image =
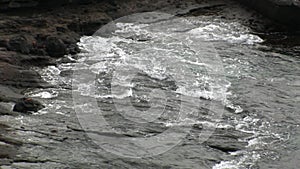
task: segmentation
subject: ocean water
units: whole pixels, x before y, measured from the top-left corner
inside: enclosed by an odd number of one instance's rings
[[[261,37],[242,24],[210,16],[179,17],[159,12],[150,12],[126,16],[104,26],[92,36],[83,36],[79,43],[82,52],[76,56],[68,56],[72,62],[48,67],[40,70],[42,77],[48,82],[56,87],[31,91],[26,94],[31,97],[42,99],[47,107],[36,114],[56,114],[72,118],[76,117],[82,129],[87,133],[86,137],[90,139],[104,152],[116,155],[127,167],[140,168],[146,166],[180,168],[202,168],[225,169],[258,168],[298,168],[299,142],[299,84],[299,51],[296,47],[288,49],[267,45]],[[232,137],[237,142],[246,143],[241,149],[223,153],[206,142],[220,142],[223,146],[232,147]],[[85,145],[86,161],[91,161],[95,164],[102,163],[88,153],[95,153],[94,146]],[[223,132],[224,142],[215,138],[219,130],[232,131],[236,136]],[[117,164],[116,158],[108,156],[107,160]],[[75,151],[80,153],[81,146]]]

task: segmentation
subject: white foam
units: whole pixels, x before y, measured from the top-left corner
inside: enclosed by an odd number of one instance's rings
[[[116,46],[111,42],[119,41],[119,39],[118,37],[106,38],[98,36],[84,36],[82,37],[81,37],[80,41],[78,44],[81,50],[82,50],[89,53],[109,52]]]
[[[133,96],[133,93],[131,87],[130,89],[122,93],[116,94],[102,95],[97,95],[94,97],[99,98],[111,98],[122,99]]]
[[[194,35],[202,38],[209,41],[226,41],[230,43],[252,44],[259,43],[263,42],[263,41],[259,36],[251,34],[249,30],[244,26],[239,23],[235,22],[229,23],[224,22],[221,20],[216,20],[208,22],[202,21],[199,22],[202,23],[200,27],[191,30],[190,33]]]
[[[29,94],[30,97],[35,97],[48,99],[57,97],[58,95],[59,94],[55,91],[50,92],[52,93],[45,91],[41,91],[43,92],[33,93]]]
[[[225,105],[226,107],[231,109],[235,111],[236,114],[238,114],[244,111],[239,105],[234,105],[231,101],[227,100],[226,99]]]
[[[60,81],[59,76],[61,72],[61,71],[58,67],[54,66],[49,66],[45,68],[40,70],[37,70],[40,74],[43,79],[44,80],[49,83],[53,85],[55,85],[59,84]]]
[[[47,70],[53,75],[59,75],[61,72],[57,67],[53,66],[48,66]]]
[[[215,167],[214,165],[212,169],[240,169],[239,166],[234,162],[236,161],[221,161],[221,163],[215,165]]]
[[[125,35],[129,36],[132,35],[138,36],[150,34],[149,33],[146,29],[142,29],[148,26],[148,24],[142,24],[126,23],[116,23],[117,28],[120,28],[116,30],[115,33],[118,33],[119,37],[121,35]]]
[[[222,161],[214,166],[213,165],[213,169],[236,169],[247,168],[252,165],[253,165],[253,162],[258,160],[262,157],[254,151],[249,152],[245,151],[239,151],[232,154],[230,155],[235,155],[239,156],[237,159],[229,161]]]
[[[233,126],[228,124],[223,123],[216,121],[217,122],[207,121],[202,121],[189,118],[184,118],[186,119],[179,120],[166,122],[165,125],[166,127],[181,126],[188,126],[199,125],[199,124],[212,128],[220,128],[224,129],[229,128],[233,128]]]

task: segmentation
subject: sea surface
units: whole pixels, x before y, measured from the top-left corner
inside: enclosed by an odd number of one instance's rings
[[[49,144],[48,148],[27,147],[32,156],[42,154],[47,159],[52,159],[59,167],[60,163],[84,167],[137,168],[211,168],[215,169],[274,168],[282,168],[295,169],[300,167],[300,116],[299,107],[300,95],[299,91],[300,79],[299,46],[289,47],[265,43],[265,35],[257,33],[241,22],[226,19],[213,15],[207,15],[178,17],[164,12],[145,12],[122,17],[102,27],[92,36],[83,36],[78,44],[83,52],[75,56],[66,56],[68,61],[38,70],[46,81],[56,87],[29,91],[27,95],[41,100],[47,107],[32,116],[48,116],[50,126],[56,123],[62,130],[66,124],[71,130],[81,133],[81,138],[61,143],[55,139],[51,142],[35,135],[36,141]],[[31,126],[43,125],[35,118],[23,116],[19,120],[26,124],[30,122]],[[30,132],[25,136],[30,138]]]

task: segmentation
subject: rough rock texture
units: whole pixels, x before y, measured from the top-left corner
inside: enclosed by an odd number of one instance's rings
[[[23,67],[17,66],[7,63],[1,63],[0,61],[0,84],[5,85],[7,85],[17,87],[43,87],[43,83],[44,85],[45,83],[39,75],[38,73],[31,70],[24,69]]]
[[[298,0],[237,0],[255,9],[261,13],[265,15],[274,20],[289,26],[291,28],[296,29],[300,29],[300,1]]]
[[[300,26],[299,16],[300,16],[300,0],[237,0],[242,3],[246,4],[251,7],[254,8],[265,15],[284,24],[288,24],[289,26],[299,28]],[[116,4],[115,0],[110,1],[106,0],[55,0],[51,1],[35,0],[0,0],[0,10],[4,10],[6,11],[19,9],[36,8],[47,8],[49,9],[69,5],[85,5],[97,3],[105,3],[112,5]],[[82,28],[91,29],[87,28],[94,24],[89,23],[87,27],[87,23],[83,23]],[[99,20],[94,23],[98,26]],[[75,23],[72,27],[77,26]]]
[[[13,111],[18,112],[25,113],[36,112],[41,109],[45,107],[46,106],[44,106],[38,101],[34,100],[30,98],[22,98],[18,100],[15,105],[13,109]]]
[[[56,37],[47,37],[46,42],[46,50],[49,55],[53,57],[61,57],[65,55],[66,53],[67,55],[66,48],[66,47],[63,41],[60,39]]]
[[[55,7],[68,4],[84,4],[92,2],[92,0],[55,0],[51,1],[35,0],[1,0],[0,3],[1,7],[0,9],[5,10],[16,9],[21,8],[25,8],[42,7]]]
[[[273,2],[280,5],[290,5],[291,6],[292,5],[300,7],[300,1],[298,0],[274,0],[271,2]]]

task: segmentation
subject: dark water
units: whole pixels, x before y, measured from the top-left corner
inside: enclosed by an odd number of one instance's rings
[[[28,95],[42,99],[47,108],[30,117],[25,116],[15,120],[6,119],[12,121],[20,122],[29,129],[38,129],[41,133],[29,130],[17,133],[21,137],[38,146],[24,146],[21,151],[28,152],[27,157],[40,159],[46,161],[42,166],[50,168],[60,167],[87,168],[210,168],[218,169],[251,168],[299,168],[300,153],[299,106],[299,46],[276,46],[264,43],[262,38],[240,22],[221,18],[217,15],[180,17],[160,12],[137,14],[117,20],[100,29],[94,36],[82,37],[80,44],[83,52],[77,56],[68,56],[72,63],[63,63],[57,66],[51,66],[39,71],[47,81],[60,87],[55,88],[31,91]],[[43,136],[43,131],[59,130],[57,134]],[[30,168],[39,168],[36,164],[31,164]],[[25,166],[16,162],[16,166]]]

